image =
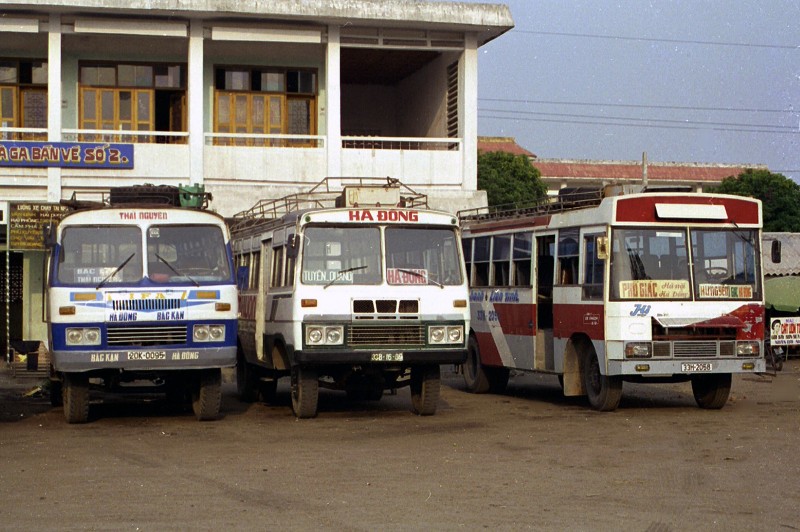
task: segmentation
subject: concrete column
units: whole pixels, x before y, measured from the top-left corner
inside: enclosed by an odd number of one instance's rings
[[[204,48],[203,25],[201,20],[192,19],[190,23],[189,30],[188,63],[188,124],[190,159],[189,178],[190,183],[201,185],[204,181],[204,148],[205,144],[204,131],[204,116],[205,112],[203,79],[204,61]]]
[[[458,104],[459,112],[459,135],[462,139],[463,174],[462,181],[462,190],[477,191],[477,149],[478,127],[477,121],[478,107],[478,47],[476,34],[468,32],[465,36],[465,49],[459,63],[459,100]]]
[[[341,161],[342,154],[341,113],[341,60],[340,29],[338,25],[329,25],[328,30],[328,43],[326,49],[326,102],[325,106],[326,120],[326,134],[327,176],[341,177],[342,168]]]
[[[62,142],[62,46],[61,17],[57,14],[50,14],[48,29],[48,110],[47,133],[49,142]],[[47,167],[47,202],[58,203],[61,198],[61,167]]]

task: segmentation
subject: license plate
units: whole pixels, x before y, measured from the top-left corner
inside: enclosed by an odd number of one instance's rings
[[[713,367],[711,363],[681,363],[681,371],[689,373],[702,372],[708,372],[712,371]]]
[[[401,353],[371,353],[371,362],[402,362],[405,354]]]
[[[142,352],[128,352],[127,357],[128,360],[144,361],[149,360],[166,360],[166,351],[144,351]]]

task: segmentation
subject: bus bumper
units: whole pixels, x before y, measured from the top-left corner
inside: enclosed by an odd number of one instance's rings
[[[763,358],[756,359],[749,358],[703,359],[679,360],[656,360],[650,359],[622,360],[608,360],[608,375],[639,375],[645,377],[650,376],[689,375],[707,373],[760,373],[766,371],[766,364]]]
[[[233,367],[236,363],[236,346],[194,349],[190,348],[170,349],[158,349],[87,351],[52,351],[51,358],[54,369],[60,372],[83,372],[101,369],[116,369],[130,371],[160,371]]]
[[[363,351],[343,350],[318,350],[294,351],[294,358],[297,363],[317,365],[338,364],[393,364],[410,365],[433,364],[462,364],[466,359],[467,353],[466,349],[436,350],[412,350],[376,349]]]

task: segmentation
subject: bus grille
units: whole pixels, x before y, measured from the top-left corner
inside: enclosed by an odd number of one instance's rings
[[[673,345],[673,352],[675,357],[715,357],[719,356],[726,357],[734,356],[734,347],[735,343],[731,341],[724,341],[720,342],[712,341],[676,341]]]
[[[175,310],[181,308],[181,299],[120,299],[112,301],[114,311],[148,311]]]
[[[187,330],[186,326],[160,326],[132,327],[128,325],[120,327],[109,327],[107,331],[107,342],[109,346],[143,346],[187,344]]]
[[[352,301],[354,318],[359,320],[372,319],[378,319],[382,320],[391,319],[416,319],[419,311],[419,300],[369,299],[357,299]]]
[[[349,346],[420,346],[425,345],[425,326],[419,325],[384,326],[355,324],[348,326],[347,335]]]

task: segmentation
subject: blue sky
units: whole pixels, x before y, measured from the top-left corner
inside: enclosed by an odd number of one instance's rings
[[[518,143],[543,158],[639,160],[646,151],[649,161],[762,164],[800,183],[800,1],[794,0],[677,0],[673,1],[547,0],[508,0],[504,2],[471,2],[467,3],[502,3],[510,7],[516,28],[479,49],[479,135],[516,137]]]

